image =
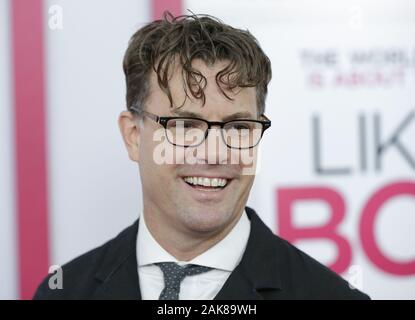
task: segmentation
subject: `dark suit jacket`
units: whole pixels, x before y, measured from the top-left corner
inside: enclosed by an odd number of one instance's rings
[[[356,289],[351,289],[345,280],[309,256],[286,241],[273,234],[252,209],[246,207],[246,211],[251,223],[251,230],[245,253],[240,263],[231,274],[220,291],[215,298],[220,300],[229,299],[240,299],[244,300],[259,299],[369,299],[369,297]],[[103,245],[75,259],[62,267],[63,273],[63,289],[50,289],[48,285],[48,277],[41,283],[33,299],[141,299],[136,256],[136,239],[138,228],[138,220],[135,223],[123,231],[116,237]]]

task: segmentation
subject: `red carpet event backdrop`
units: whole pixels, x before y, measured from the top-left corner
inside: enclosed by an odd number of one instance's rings
[[[141,193],[137,167],[127,157],[117,125],[117,116],[125,107],[125,87],[121,64],[128,40],[135,30],[169,9],[174,15],[188,12],[210,14],[233,26],[249,30],[258,40],[272,62],[273,74],[266,106],[266,114],[274,123],[261,143],[258,172],[248,204],[257,210],[272,230],[328,266],[375,299],[415,299],[415,2],[408,0],[388,1],[220,0],[125,0],[121,1],[79,0],[0,0],[0,299],[29,299],[52,265],[60,265],[113,237],[139,215],[141,208]]]

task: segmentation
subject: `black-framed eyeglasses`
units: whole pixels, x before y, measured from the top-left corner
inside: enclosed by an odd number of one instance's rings
[[[242,119],[237,119],[223,122],[217,121],[209,121],[200,118],[186,117],[169,117],[159,116],[143,110],[139,110],[135,107],[129,108],[140,115],[146,116],[164,127],[167,139],[172,145],[184,147],[195,147],[201,144],[207,138],[209,131],[213,126],[217,126],[221,128],[221,135],[224,142],[229,148],[236,149],[249,149],[255,147],[260,141],[264,133],[271,125],[271,121],[264,115],[260,116],[266,120]]]

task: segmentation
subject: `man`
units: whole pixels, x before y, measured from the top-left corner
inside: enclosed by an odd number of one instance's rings
[[[245,206],[254,178],[257,147],[264,132],[272,124],[264,115],[267,86],[271,78],[270,61],[251,34],[224,24],[211,16],[195,15],[176,17],[167,14],[163,20],[152,22],[136,32],[131,39],[123,61],[127,87],[127,110],[120,114],[119,125],[130,159],[138,163],[142,186],[143,208],[139,220],[106,244],[79,257],[63,267],[63,290],[49,289],[48,278],[42,283],[35,295],[36,299],[312,299],[368,299],[366,295],[350,287],[346,281],[307,255],[273,234],[253,210]]]

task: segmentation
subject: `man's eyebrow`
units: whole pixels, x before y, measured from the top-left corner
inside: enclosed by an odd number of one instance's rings
[[[238,112],[233,114],[232,114],[225,117],[223,119],[224,122],[231,120],[238,119],[255,119],[255,118],[252,113],[248,112]],[[176,115],[182,117],[186,117],[199,118],[204,119],[204,117],[200,114],[189,111],[181,110],[173,110],[172,112]]]
[[[171,112],[177,116],[184,117],[200,118],[203,118],[202,115],[189,111],[182,110],[176,109]]]
[[[252,113],[248,112],[238,112],[233,114],[232,114],[228,116],[224,117],[223,121],[227,121],[237,119],[255,119],[254,115]]]

